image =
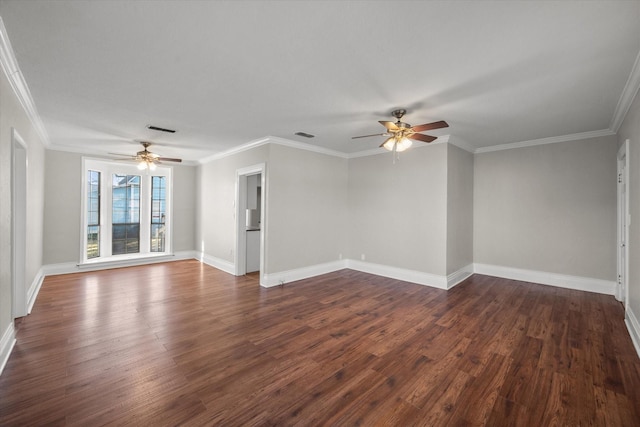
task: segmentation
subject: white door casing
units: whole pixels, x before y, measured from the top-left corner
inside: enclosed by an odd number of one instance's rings
[[[628,276],[628,229],[630,221],[629,208],[629,147],[629,140],[626,140],[619,149],[617,157],[618,161],[617,192],[617,273],[616,299],[623,302],[626,311],[628,301],[628,288],[627,284]]]
[[[251,175],[261,174],[261,186],[262,190],[261,205],[261,209],[260,244],[260,284],[264,284],[265,264],[266,255],[265,248],[265,238],[267,226],[266,205],[267,201],[266,174],[266,167],[265,163],[254,165],[236,170],[236,182],[235,209],[234,213],[235,217],[236,238],[234,259],[235,263],[235,275],[237,276],[246,274],[246,219],[247,197],[247,177]]]
[[[26,277],[26,261],[27,199],[27,169],[28,165],[27,156],[27,146],[16,129],[12,128],[12,167],[11,171],[12,187],[12,268],[11,274],[12,280],[12,318],[24,317],[28,314],[28,305]]]

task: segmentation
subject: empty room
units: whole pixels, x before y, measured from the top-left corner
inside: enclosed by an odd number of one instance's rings
[[[354,1],[348,0],[140,1],[0,0],[0,425],[317,426],[640,426],[640,1]]]

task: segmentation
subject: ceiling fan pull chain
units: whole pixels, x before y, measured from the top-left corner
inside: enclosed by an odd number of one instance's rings
[[[397,149],[397,140],[395,140],[393,146],[392,157],[393,155],[393,164],[395,164],[397,159],[398,161],[399,159]]]

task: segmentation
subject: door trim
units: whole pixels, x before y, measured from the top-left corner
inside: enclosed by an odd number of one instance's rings
[[[247,177],[252,175],[261,174],[261,189],[262,187],[261,208],[260,245],[260,270],[259,275],[260,285],[264,287],[264,281],[266,256],[265,239],[268,219],[266,210],[268,195],[268,190],[266,184],[266,162],[242,168],[236,170],[235,212],[236,224],[235,222],[236,235],[234,265],[235,276],[246,275],[246,207],[247,185]]]
[[[617,271],[618,277],[615,296],[617,300],[623,302],[626,312],[629,297],[628,286],[629,269],[628,256],[629,226],[630,219],[629,210],[629,196],[630,192],[629,171],[629,150],[630,142],[628,138],[620,147],[617,154],[617,170],[618,174],[617,197]]]
[[[12,284],[12,319],[28,315],[28,307],[26,275],[26,260],[27,198],[28,160],[27,145],[15,128],[12,128],[11,135],[12,142],[11,147],[11,175],[12,207],[11,232],[12,252],[11,270]]]

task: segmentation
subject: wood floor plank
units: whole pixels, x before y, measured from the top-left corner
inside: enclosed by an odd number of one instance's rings
[[[483,370],[474,377],[473,381],[469,382],[467,387],[461,393],[456,403],[456,416],[473,425],[486,425],[496,402],[499,398],[500,390],[512,363],[512,359],[501,355],[497,353],[492,353]],[[483,396],[479,400],[478,396]]]
[[[431,405],[433,399],[441,394],[443,386],[452,381],[458,374],[457,366],[470,342],[469,338],[462,338],[451,350],[444,358],[436,360],[429,364],[430,368],[427,375],[420,375],[409,381],[411,385],[405,389],[401,395],[405,400],[418,408],[422,409],[426,406]]]
[[[543,344],[541,340],[527,336],[523,336],[521,341],[517,343],[511,355],[513,361],[504,381],[501,387],[500,395],[510,402],[525,406],[536,404],[532,400],[532,378],[535,378],[539,370],[538,363],[540,353]]]
[[[530,422],[528,418],[528,412],[524,406],[516,402],[510,400],[503,397],[499,396],[495,403],[489,416],[486,422],[486,425],[493,426],[524,426],[537,425]]]
[[[449,292],[347,269],[269,289],[259,287],[257,274],[235,277],[192,260],[144,266],[46,277],[31,315],[16,321],[17,343],[0,379],[0,426],[80,425],[183,425],[187,426],[342,425],[404,426],[461,425],[495,426],[588,425],[626,426],[640,425],[640,360],[625,329],[623,308],[613,297],[474,274]]]

